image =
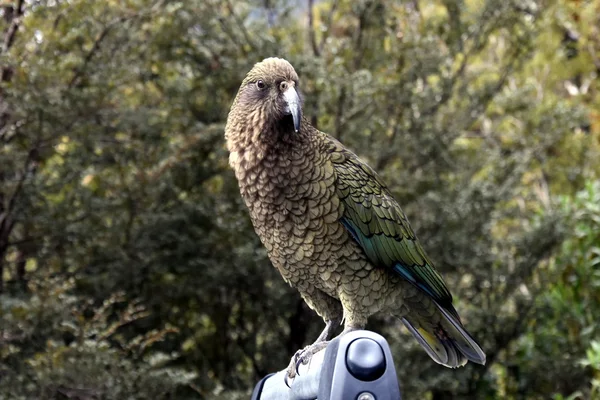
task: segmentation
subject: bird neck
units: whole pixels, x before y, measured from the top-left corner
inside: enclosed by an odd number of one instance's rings
[[[299,147],[306,143],[314,129],[307,122],[303,120],[299,132],[295,132],[291,118],[275,122],[264,121],[262,118],[252,118],[245,120],[230,117],[226,129],[226,136],[228,151],[242,153],[249,150],[265,154],[274,151],[289,151]]]
[[[292,126],[285,124],[277,124],[260,127],[250,124],[245,124],[236,132],[231,129],[227,130],[227,145],[230,152],[230,164],[239,180],[250,170],[265,168],[278,160],[288,164],[286,160],[294,155],[303,154],[312,151],[312,139],[314,128],[305,121],[302,121],[301,129],[296,133]]]

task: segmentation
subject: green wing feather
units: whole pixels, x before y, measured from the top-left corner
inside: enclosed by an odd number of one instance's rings
[[[458,318],[458,315],[452,305],[452,297],[442,278],[434,268],[433,264],[424,251],[401,208],[374,171],[351,152],[335,141],[335,145],[331,152],[331,158],[336,175],[336,191],[345,208],[341,222],[363,249],[368,259],[375,265],[391,269],[427,293],[440,305],[444,307]]]

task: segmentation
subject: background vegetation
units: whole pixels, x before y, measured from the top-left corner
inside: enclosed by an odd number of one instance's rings
[[[0,4],[0,392],[0,399],[247,399],[250,387],[265,374],[284,368],[293,352],[317,335],[323,325],[274,271],[251,227],[223,148],[223,130],[229,106],[245,73],[261,58],[276,55],[290,59],[300,74],[306,114],[317,127],[337,137],[380,170],[458,299],[457,309],[488,355],[488,364],[451,371],[433,363],[396,319],[374,318],[368,327],[385,334],[393,348],[405,399],[600,399],[600,0],[363,0],[359,1],[207,0],[3,0]]]

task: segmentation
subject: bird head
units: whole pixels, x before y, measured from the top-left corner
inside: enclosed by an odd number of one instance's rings
[[[268,58],[254,65],[243,81],[231,110],[243,110],[245,117],[245,123],[256,124],[263,124],[293,130],[299,133],[301,122],[301,101],[298,91],[298,76],[292,65],[286,60],[279,58]]]

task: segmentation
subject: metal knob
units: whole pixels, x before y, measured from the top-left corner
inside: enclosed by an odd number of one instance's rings
[[[368,338],[360,338],[355,340],[348,346],[346,356],[346,365],[351,374],[356,378],[363,381],[373,381],[379,378],[384,374],[386,367],[386,360],[382,347],[375,341]]]

